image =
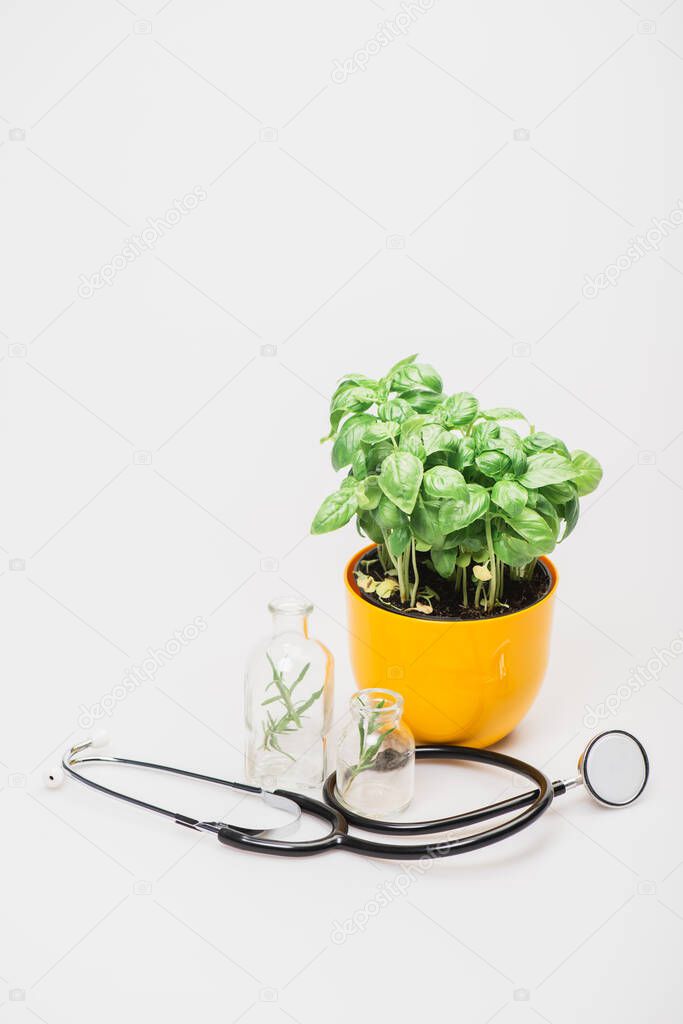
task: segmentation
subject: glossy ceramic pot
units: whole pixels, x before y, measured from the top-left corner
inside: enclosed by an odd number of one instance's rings
[[[371,545],[354,555],[345,568],[345,582],[352,668],[358,688],[389,687],[404,697],[404,718],[419,743],[451,743],[482,748],[491,745],[507,735],[528,712],[542,684],[548,662],[554,601],[558,579],[554,564],[546,557],[540,559],[550,576],[550,590],[541,600],[520,611],[487,619],[464,621],[440,620],[397,613],[376,606],[361,596],[353,574],[359,560],[375,547]]]

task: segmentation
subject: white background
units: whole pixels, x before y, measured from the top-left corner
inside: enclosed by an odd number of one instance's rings
[[[447,1017],[472,1022],[674,1021],[680,1013],[683,906],[681,659],[655,658],[648,679],[630,695],[632,673],[680,636],[683,485],[680,399],[683,227],[622,272],[616,284],[589,299],[582,288],[683,199],[680,114],[683,85],[683,4],[678,0],[467,2],[438,0],[374,56],[377,25],[402,11],[385,0],[253,2],[111,0],[0,2],[0,62],[2,489],[0,512],[3,684],[0,1023],[36,1019],[58,1024],[89,1018],[301,1022]],[[520,405],[536,425],[598,455],[606,471],[600,491],[585,500],[579,529],[555,556],[561,576],[550,668],[540,699],[503,748],[566,778],[595,726],[586,713],[616,694],[604,724],[634,730],[650,751],[653,777],[642,802],[621,813],[598,809],[579,791],[558,802],[537,826],[506,844],[408,877],[400,865],[335,854],[305,862],[249,857],[72,785],[46,792],[40,777],[78,728],[79,707],[100,701],[130,669],[200,615],[209,628],[114,709],[108,723],[116,752],[242,777],[241,672],[248,648],[267,628],[266,601],[279,592],[303,592],[316,603],[315,631],[337,655],[337,718],[351,695],[340,570],[359,543],[352,528],[321,539],[307,536],[312,513],[334,485],[328,448],[318,445],[335,379],[351,369],[374,375],[414,350],[441,369],[449,392],[472,388],[486,405]],[[461,808],[498,796],[507,780],[487,771],[430,767],[421,772],[416,813]],[[195,187],[207,198],[89,298],[80,287]],[[119,775],[116,781],[170,799],[191,813],[229,813],[212,794]],[[378,891],[395,893],[343,944],[334,922],[362,921]],[[339,83],[331,72],[353,59],[367,64]]]

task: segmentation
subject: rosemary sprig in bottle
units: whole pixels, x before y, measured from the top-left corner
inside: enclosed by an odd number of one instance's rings
[[[309,708],[321,697],[324,687],[316,691],[305,700],[297,702],[293,697],[294,691],[304,678],[310,667],[310,662],[306,663],[292,684],[288,687],[283,673],[279,671],[271,657],[267,654],[273,677],[266,687],[266,691],[272,687],[276,687],[277,693],[261,702],[262,707],[278,704],[282,707],[282,714],[277,719],[268,709],[267,721],[262,723],[264,735],[262,749],[276,751],[293,761],[297,760],[280,746],[280,737],[294,733],[302,727],[302,719]]]
[[[381,733],[373,743],[369,743],[370,738],[375,730],[380,717],[380,713],[386,701],[382,699],[376,704],[376,710],[368,718],[366,727],[361,719],[359,719],[358,728],[360,740],[359,759],[357,763],[349,769],[349,774],[342,795],[345,795],[358,775],[374,766],[376,757],[386,738],[395,730],[395,726],[388,729]]]

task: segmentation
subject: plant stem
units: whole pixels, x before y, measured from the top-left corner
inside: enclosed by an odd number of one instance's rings
[[[419,574],[417,565],[415,540],[414,537],[411,541],[411,552],[414,577],[414,581],[411,593],[411,607],[415,606],[419,584]]]
[[[387,553],[396,572],[397,580],[399,587],[400,600],[402,604],[406,603],[407,594],[404,579],[403,556],[399,555],[398,557],[394,558],[387,544],[385,547]]]
[[[485,520],[485,530],[489,559],[489,569],[491,573],[491,579],[489,583],[488,600],[488,606],[491,610],[494,606],[496,598],[497,574],[496,558],[493,546],[491,526],[491,518],[487,516]]]
[[[498,558],[498,587],[497,602],[502,602],[503,594],[504,590],[505,572],[505,567],[503,563]]]
[[[399,587],[400,599],[402,604],[405,604],[407,599],[407,592],[405,582],[405,578],[404,555],[399,555],[394,563],[396,568]]]

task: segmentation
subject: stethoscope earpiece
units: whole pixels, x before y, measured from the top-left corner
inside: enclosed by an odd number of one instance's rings
[[[69,755],[72,755],[87,749],[94,748],[100,749],[106,746],[109,742],[109,733],[104,729],[98,729],[89,737],[76,743],[70,748]],[[53,789],[61,787],[64,781],[64,772],[61,766],[55,766],[46,770],[43,776],[43,783],[46,788]]]

